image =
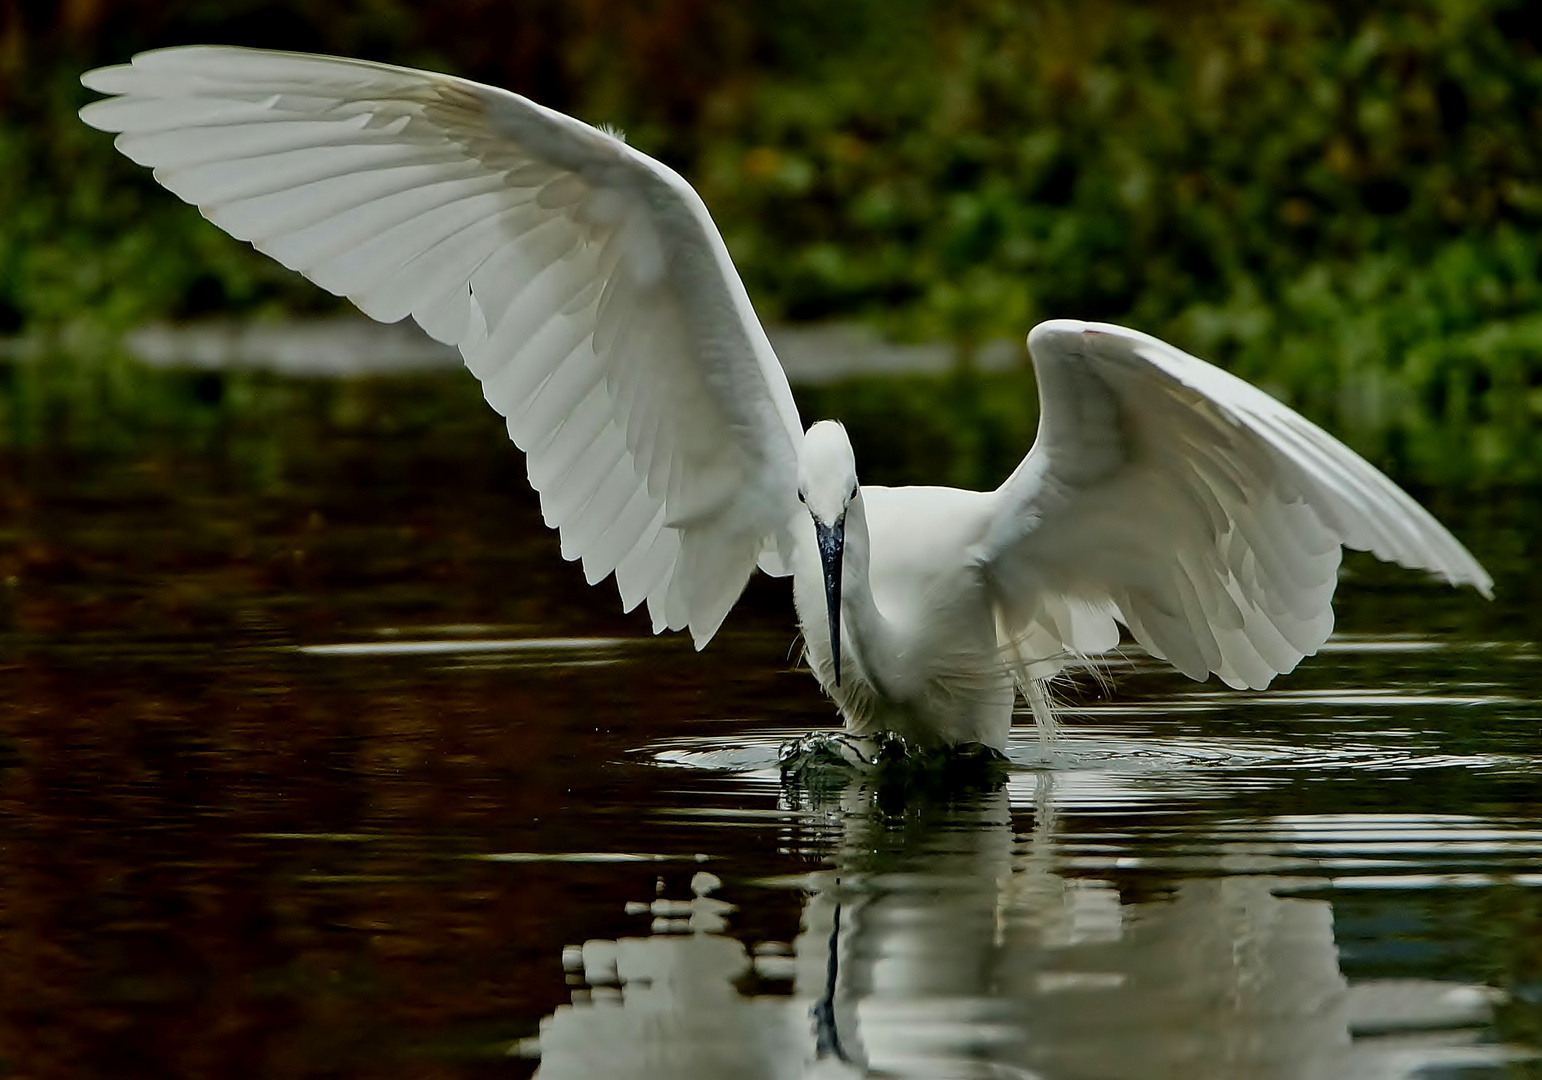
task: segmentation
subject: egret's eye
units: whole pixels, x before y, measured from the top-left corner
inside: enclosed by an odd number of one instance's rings
[[[858,486],[854,484],[847,497],[847,501],[848,503],[856,498],[858,493]]]
[[[797,492],[797,496],[801,504],[802,503],[806,503],[805,493],[801,489]]]

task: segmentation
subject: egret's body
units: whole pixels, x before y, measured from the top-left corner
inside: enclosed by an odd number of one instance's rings
[[[1015,696],[984,579],[969,554],[987,534],[992,502],[988,494],[949,488],[862,486],[846,513],[844,567],[841,589],[842,681],[836,686],[824,581],[811,521],[801,523],[793,566],[793,590],[810,666],[828,694],[838,703],[849,731],[860,736],[890,730],[919,745],[977,742],[998,747],[1005,743]]]
[[[705,205],[682,177],[613,136],[508,92],[447,76],[345,59],[196,46],[144,54],[82,80],[108,96],[81,114],[209,219],[385,322],[410,316],[436,339],[457,346],[521,449],[545,517],[592,584],[613,574],[627,610],[645,602],[656,630],[689,628],[699,649],[713,637],[755,568],[791,577],[810,664],[855,735],[892,730],[921,745],[1005,744],[1017,689],[1029,700],[1043,732],[1052,726],[1041,683],[1069,662],[1115,648],[1124,630],[1186,674],[1259,689],[1326,641],[1342,545],[1490,592],[1489,575],[1442,526],[1374,468],[1308,421],[1239,379],[1143,334],[1104,324],[1044,322],[1029,335],[1042,408],[1037,442],[1017,470],[994,492],[859,486],[854,452],[841,426],[823,421],[804,432],[786,380]]]

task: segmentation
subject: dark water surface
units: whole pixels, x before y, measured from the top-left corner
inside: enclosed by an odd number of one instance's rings
[[[518,458],[462,384],[433,380],[266,388],[158,374],[206,416],[153,426],[110,416],[96,435],[69,417],[37,428],[0,459],[0,1076],[33,1077],[902,1077],[1469,1077],[1542,1075],[1542,692],[1530,554],[1539,536],[1536,492],[1449,494],[1435,504],[1499,580],[1493,605],[1355,558],[1340,594],[1340,636],[1264,695],[1195,684],[1132,656],[1109,665],[1115,689],[1069,688],[1068,734],[1050,757],[1020,728],[1006,785],[983,791],[785,790],[774,767],[780,741],[834,719],[794,657],[786,585],[760,579],[706,653],[620,613],[611,585],[589,590],[541,525]]]

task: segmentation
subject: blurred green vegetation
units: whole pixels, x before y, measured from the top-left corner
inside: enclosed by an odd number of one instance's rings
[[[155,46],[208,40],[324,51],[449,70],[513,88],[586,119],[620,124],[634,144],[677,167],[702,190],[766,319],[864,318],[903,338],[949,338],[962,352],[1051,316],[1108,319],[1153,332],[1264,384],[1400,475],[1438,482],[1534,480],[1542,471],[1536,428],[1542,412],[1542,16],[1519,0],[1402,0],[1394,3],[931,0],[770,0],[747,6],[700,0],[475,0],[435,6],[400,0],[62,0],[10,0],[0,37],[0,330],[108,337],[143,320],[225,311],[294,313],[337,303],[208,226],[77,120],[80,71]],[[1032,404],[990,405],[992,387],[963,373],[943,395],[956,405],[941,421],[978,470],[1031,422]],[[937,388],[873,390],[893,422],[927,413]]]

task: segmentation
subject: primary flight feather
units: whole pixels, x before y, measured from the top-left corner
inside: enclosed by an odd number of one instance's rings
[[[857,736],[891,730],[921,745],[1005,744],[1017,691],[1025,693],[1044,732],[1053,722],[1040,684],[1067,662],[1114,648],[1123,628],[1187,675],[1260,688],[1326,641],[1342,545],[1491,592],[1490,577],[1445,529],[1382,474],[1316,426],[1244,382],[1152,338],[1114,326],[1052,321],[1028,336],[1042,401],[1039,436],[1024,462],[996,492],[860,486],[845,429],[826,420],[804,432],[786,380],[704,203],[682,177],[613,136],[512,93],[449,76],[354,60],[217,46],[153,51],[82,77],[86,86],[111,96],[83,108],[82,117],[210,220],[383,322],[411,317],[436,339],[457,346],[522,451],[545,518],[592,584],[613,574],[627,610],[646,600],[655,630],[689,628],[699,649],[713,637],[755,568],[791,576],[811,666]]]

